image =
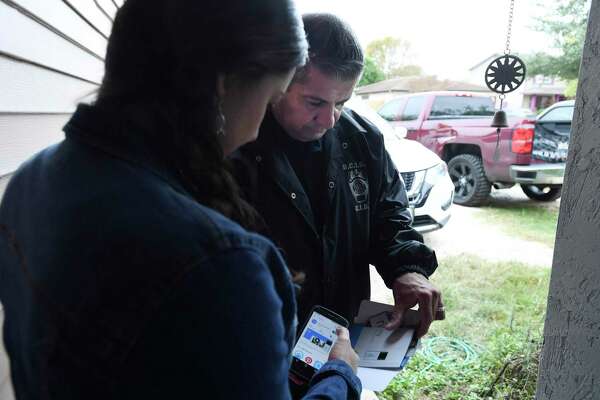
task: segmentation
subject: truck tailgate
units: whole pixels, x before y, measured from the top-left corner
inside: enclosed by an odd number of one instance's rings
[[[571,121],[538,121],[535,126],[535,130],[532,154],[533,159],[549,163],[565,163],[567,156],[571,127]]]

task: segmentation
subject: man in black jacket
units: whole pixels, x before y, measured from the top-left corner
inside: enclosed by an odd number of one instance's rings
[[[310,14],[303,17],[310,48],[310,59],[306,66],[297,72],[286,94],[276,103],[271,106],[261,127],[258,141],[244,146],[234,158],[237,176],[246,197],[254,205],[265,220],[266,232],[282,249],[294,281],[299,285],[298,308],[300,322],[305,319],[313,306],[317,304],[333,309],[351,321],[356,316],[361,300],[370,298],[369,264],[374,265],[395,296],[395,312],[387,328],[393,329],[400,324],[404,310],[419,304],[421,324],[417,332],[420,337],[426,333],[437,311],[443,309],[441,294],[427,279],[437,267],[435,253],[423,244],[422,236],[410,227],[412,220],[404,185],[385,149],[382,135],[375,126],[352,111],[342,108],[351,96],[363,70],[363,53],[351,30],[337,17],[327,14]]]

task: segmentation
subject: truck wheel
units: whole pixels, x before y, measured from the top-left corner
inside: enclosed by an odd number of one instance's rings
[[[533,185],[521,185],[522,190],[530,199],[538,201],[546,202],[553,201],[557,199],[561,196],[561,186],[555,186]]]
[[[449,161],[448,166],[449,173],[455,188],[454,203],[467,206],[478,206],[484,204],[488,199],[491,189],[491,185],[486,178],[481,158],[477,156],[469,154],[461,154],[454,157]]]

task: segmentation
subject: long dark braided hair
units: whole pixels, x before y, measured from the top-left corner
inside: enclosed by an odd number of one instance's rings
[[[127,0],[116,16],[106,55],[106,73],[96,101],[96,106],[107,106],[117,114],[132,110],[147,117],[154,128],[144,134],[143,140],[157,151],[170,170],[197,201],[218,211],[248,228],[253,228],[257,220],[256,212],[239,195],[239,190],[227,163],[217,137],[217,117],[218,113],[217,78],[219,74],[234,74],[251,84],[268,74],[281,74],[303,64],[308,53],[303,26],[290,0]]]

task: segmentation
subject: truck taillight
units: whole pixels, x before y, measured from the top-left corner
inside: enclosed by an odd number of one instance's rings
[[[527,154],[531,153],[533,145],[534,131],[533,127],[525,126],[520,126],[513,130],[512,135],[511,152],[519,154]]]

